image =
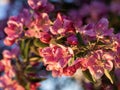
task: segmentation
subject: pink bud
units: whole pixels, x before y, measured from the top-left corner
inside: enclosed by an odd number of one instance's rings
[[[77,45],[78,44],[78,40],[76,36],[74,35],[72,35],[67,38],[67,43],[71,45]]]
[[[40,40],[44,43],[49,43],[51,39],[51,38],[50,34],[45,32],[41,32],[40,35]]]
[[[13,44],[15,41],[16,40],[12,37],[6,37],[4,40],[4,44],[8,46],[14,45]]]
[[[11,59],[12,57],[12,53],[8,50],[4,50],[3,53],[3,57],[7,59]]]
[[[31,8],[35,10],[37,10],[46,6],[47,4],[47,0],[28,0],[28,3]]]

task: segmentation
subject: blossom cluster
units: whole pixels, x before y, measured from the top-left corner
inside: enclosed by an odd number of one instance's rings
[[[24,88],[23,87],[19,85],[19,83],[15,78],[15,70],[12,65],[13,60],[12,59],[12,58],[16,58],[19,53],[19,47],[15,46],[13,46],[15,47],[11,49],[13,50],[8,51],[10,50],[4,50],[3,53],[3,58],[0,62],[0,88],[5,90],[9,89],[16,90],[20,90],[18,89],[24,90]]]
[[[11,51],[7,50],[3,50],[3,60],[0,61],[0,72],[4,74],[0,77],[0,79],[2,83],[0,81],[0,87],[2,88],[6,88],[10,86],[11,86],[16,89],[13,90],[18,90],[17,87],[22,88],[19,90],[24,90],[23,85],[19,87],[20,81],[24,79],[23,83],[30,82],[31,90],[35,90],[37,86],[40,86],[34,81],[33,83],[33,77],[37,78],[41,76],[37,73],[42,69],[39,69],[41,63],[45,66],[47,71],[52,71],[52,74],[54,77],[66,75],[64,76],[71,76],[75,74],[78,69],[81,69],[85,74],[85,72],[90,74],[94,82],[99,79],[104,75],[113,83],[114,82],[111,76],[110,75],[110,71],[120,68],[120,33],[114,34],[114,30],[113,28],[109,28],[109,22],[106,18],[102,18],[96,23],[92,23],[85,25],[81,26],[81,20],[78,20],[78,24],[76,27],[76,23],[72,20],[70,19],[65,15],[60,14],[62,13],[57,13],[56,19],[52,20],[49,15],[48,13],[50,13],[54,8],[55,7],[46,0],[28,0],[28,3],[31,8],[32,9],[25,9],[17,16],[11,16],[8,21],[7,25],[9,25],[4,30],[7,36],[4,40],[4,44],[8,46],[12,46]],[[17,76],[17,72],[19,74],[23,74],[23,78]],[[13,82],[4,82],[6,79],[10,81],[13,79]],[[38,69],[35,73],[34,69]],[[16,79],[16,78],[18,78],[18,84]],[[104,11],[99,11],[99,13],[100,13]],[[97,14],[95,13],[93,12],[93,14]],[[32,73],[29,69],[31,69]],[[104,4],[103,7],[104,9]]]

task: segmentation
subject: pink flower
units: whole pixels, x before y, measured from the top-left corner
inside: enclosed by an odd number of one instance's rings
[[[12,57],[12,53],[8,50],[4,50],[3,53],[3,57],[7,59],[11,59]]]
[[[30,37],[36,37],[37,36],[38,38],[38,34],[34,29],[30,29],[25,32],[25,36]]]
[[[80,29],[79,32],[81,32],[84,36],[85,37],[90,36],[88,37],[93,37],[97,39],[98,38],[102,39],[107,36],[110,37],[114,35],[113,33],[113,29],[111,28],[109,29],[108,27],[109,23],[107,19],[106,18],[102,18],[102,20],[101,18],[97,24],[89,24]],[[89,39],[88,38],[88,40],[89,40]]]
[[[51,39],[51,37],[49,33],[45,32],[41,32],[39,37],[41,41],[41,42],[45,43],[49,43]]]
[[[47,0],[28,0],[28,3],[31,8],[35,10],[36,10],[46,7],[47,3]]]
[[[70,66],[63,69],[63,75],[67,76],[71,76],[75,74],[76,70],[74,66]]]
[[[108,28],[109,23],[107,19],[105,18],[104,18],[100,19],[100,20],[96,25],[96,27],[95,25],[96,29],[100,30],[104,31],[102,30],[107,30]]]
[[[71,45],[77,45],[78,44],[78,40],[76,36],[74,35],[72,35],[67,38],[67,43]]]
[[[18,84],[16,80],[13,80],[6,75],[5,75],[1,77],[0,78],[0,87],[4,90],[25,90],[22,86]]]
[[[104,64],[104,68],[110,71],[113,69],[113,62],[112,61],[108,61]]]
[[[34,13],[33,17],[34,17],[35,20],[33,22],[33,27],[35,27],[35,29],[40,29],[38,30],[43,31],[48,32],[49,30],[49,28],[51,23],[51,19],[50,21],[49,17],[47,13]]]
[[[18,46],[14,46],[11,51],[7,50],[4,50],[3,52],[3,56],[5,59],[9,59],[16,58],[18,55],[19,57],[20,51],[20,50]]]
[[[64,29],[65,27],[66,32],[73,33],[75,32],[75,28],[73,22],[70,20],[65,18],[64,20],[63,18],[63,24],[64,22],[63,27]]]
[[[25,36],[30,37],[32,37],[39,38],[44,36],[46,32],[47,37],[49,35],[47,33],[49,32],[50,24],[51,22],[47,13],[34,13],[33,16],[34,20],[33,18],[33,22],[32,20],[31,23],[27,26],[28,30],[26,31],[25,32]],[[44,33],[44,35],[42,36],[41,32],[42,33]]]
[[[8,37],[10,36],[6,37],[4,40],[4,44],[8,46],[10,46],[14,44],[16,38],[12,37]]]
[[[44,49],[40,50],[40,54],[43,58],[43,61],[46,66],[47,64],[47,70],[51,70],[50,71],[52,70],[54,74],[54,72],[59,72],[59,75],[57,76],[61,76],[62,75],[63,67],[64,69],[67,65],[68,61],[73,55],[73,53],[71,49],[69,48],[67,48],[63,46],[50,45],[50,47],[42,48]]]
[[[63,75],[67,76],[71,76],[75,74],[76,70],[77,71],[80,67],[83,71],[87,69],[88,65],[87,64],[88,60],[84,58],[78,58],[69,66],[64,68],[63,71]]]
[[[47,64],[47,68],[46,69],[53,72],[52,73],[52,74],[54,77],[59,76],[65,75],[66,76],[71,76],[75,73],[77,69],[81,67],[80,61],[78,60],[77,60],[74,62],[73,63],[71,66],[67,66],[68,62],[73,55],[73,53],[72,49],[68,48],[68,49],[62,46],[58,46],[52,45],[50,49],[50,47],[43,48],[45,49],[40,50],[40,54],[43,58],[43,61],[46,66]]]
[[[39,86],[40,88],[40,83],[30,83],[30,90],[36,90]]]
[[[3,53],[3,58],[4,59],[0,60],[0,73],[3,71],[4,72],[2,76],[0,76],[0,87],[3,89],[8,90],[6,89],[17,90],[24,90],[24,88],[18,84],[18,82],[12,78],[15,78],[15,68],[12,66],[11,61],[13,58],[18,58],[19,53],[20,55],[19,47],[14,45],[13,46],[12,48],[11,46],[11,50],[4,50]]]
[[[108,29],[109,22],[108,21],[106,18],[104,18],[100,19],[100,20],[95,26],[95,28],[96,32],[95,30],[97,37],[102,38],[106,36],[112,36],[113,34],[113,29],[112,28]]]
[[[7,36],[4,41],[5,44],[9,46],[13,45],[17,39],[22,37],[24,34],[24,26],[26,29],[27,25],[29,25],[32,19],[30,18],[32,18],[31,15],[33,14],[30,14],[30,11],[26,9],[25,9],[21,12],[23,13],[21,13],[17,16],[11,16],[8,21],[7,24],[9,25],[4,29],[6,30],[4,30],[7,35]]]
[[[64,17],[60,15],[60,13],[57,14],[57,19],[54,21],[53,26],[50,27],[50,31],[53,35],[62,34],[60,35],[65,35],[67,33],[74,33],[75,31],[75,29],[72,22]]]
[[[74,63],[74,65],[76,69],[81,68],[83,71],[87,69],[88,67],[88,59],[86,58],[77,58]]]
[[[19,48],[20,47],[14,46],[14,49],[13,47],[11,51],[8,50],[4,50],[3,53],[3,60],[1,60],[1,63],[5,66],[4,73],[5,74],[10,78],[16,77],[15,76],[15,74],[14,69],[11,64],[11,60],[17,58],[18,58],[19,53],[20,55]]]
[[[87,65],[86,60],[87,59],[81,58],[77,59],[72,63],[73,64],[69,66],[64,68],[63,71],[63,75],[67,76],[71,76],[75,74],[75,73],[80,67],[82,70],[86,70]]]
[[[88,70],[89,68],[90,72],[92,75],[93,76],[97,79],[101,78],[102,77],[104,73],[104,69],[108,69],[106,70],[111,71],[113,68],[113,62],[112,61],[114,60],[114,56],[110,53],[103,52],[102,50],[97,50],[94,54],[89,57],[88,56],[88,61],[87,66],[88,64]]]
[[[91,41],[93,41],[97,39],[96,36],[96,32],[94,28],[95,26],[95,24],[88,24],[80,28],[79,29],[79,33],[80,33],[82,38],[85,44],[86,42],[86,44],[89,43]]]
[[[118,45],[113,46],[115,47],[115,58],[114,65],[116,68],[120,68],[120,43],[118,41]],[[118,38],[118,40],[119,40],[119,39]]]
[[[105,60],[114,60],[114,56],[110,53],[106,53],[104,54],[103,54],[102,58]]]
[[[94,66],[89,67],[89,70],[92,76],[96,78],[94,79],[99,79],[103,76],[104,72],[104,69],[101,67],[97,65],[92,65]]]
[[[84,36],[85,34],[85,37],[89,36],[90,37],[94,37],[95,38],[96,37],[96,33],[94,29],[95,24],[94,26],[94,24],[89,24],[85,26],[79,30]]]
[[[32,15],[29,9],[23,9],[21,13],[17,16],[22,24],[27,27],[31,22],[32,20]]]
[[[30,7],[34,10],[41,10],[43,12],[49,12],[53,10],[54,8],[54,7],[50,2],[49,4],[48,0],[28,0],[28,3]]]
[[[8,27],[5,28],[5,33],[9,36],[19,37],[19,36],[21,33],[23,29],[23,25],[19,19],[19,17],[15,16],[11,16],[9,19],[7,25],[8,23]]]
[[[16,77],[15,76],[15,73],[12,66],[11,65],[11,61],[7,59],[2,59],[0,62],[1,65],[0,69],[1,67],[0,73],[5,72],[1,75],[3,76],[0,76],[0,87],[3,88],[7,88],[8,89],[10,85],[11,89],[12,87],[11,83],[13,83],[12,78]]]
[[[63,20],[62,15],[61,17],[60,13],[57,14],[57,19],[55,20],[53,25],[50,29],[51,33],[55,35],[59,33],[60,33],[61,34],[65,32],[66,31],[62,28]],[[61,32],[59,32],[59,31],[60,31]]]
[[[20,38],[21,33],[22,35],[23,29],[23,25],[20,21],[18,17],[14,16],[13,16],[9,18],[8,23],[8,27],[4,28],[6,29],[4,30],[7,35],[6,39],[5,37],[4,43],[9,46],[13,44],[16,40],[19,36]]]

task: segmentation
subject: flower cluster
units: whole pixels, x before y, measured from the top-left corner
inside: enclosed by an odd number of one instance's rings
[[[7,50],[4,50],[3,53],[3,58],[0,62],[0,88],[2,89],[6,89],[19,90],[19,89],[24,90],[24,88],[23,87],[19,85],[19,83],[15,78],[15,70],[13,66],[11,65],[15,63],[12,63],[15,61],[11,59],[16,58],[19,54],[19,47],[15,46],[14,45],[14,49],[13,47],[11,51]]]
[[[50,47],[46,47],[39,51],[41,56],[43,57],[43,62],[46,66],[47,64],[47,70],[52,70],[53,77],[54,76],[61,76],[61,75],[66,73],[64,70],[69,67],[67,66],[69,61],[73,56],[73,52],[71,48],[67,47],[69,48],[63,47],[65,46],[50,45]],[[75,71],[68,70],[71,71],[66,74],[71,75],[76,71],[74,70]]]
[[[38,85],[38,82],[42,80],[40,76],[43,73],[40,73],[41,69],[41,64],[45,64],[44,65],[48,71],[52,71],[52,75],[56,77],[65,75],[66,76],[71,76],[75,74],[78,69],[80,69],[85,73],[89,74],[94,82],[99,79],[104,75],[113,83],[114,82],[110,73],[112,70],[120,68],[120,34],[114,34],[113,28],[109,28],[109,22],[106,18],[102,18],[96,23],[92,23],[82,26],[80,18],[77,21],[77,25],[73,20],[66,16],[58,13],[56,19],[51,20],[48,13],[53,10],[54,6],[46,0],[28,0],[28,3],[31,9],[25,9],[17,16],[13,16],[9,18],[8,22],[8,26],[4,30],[7,36],[4,40],[4,44],[8,46],[12,46],[12,51],[4,50],[3,55],[4,59],[0,61],[0,72],[4,74],[0,78],[1,82],[0,87],[5,88],[10,85],[14,88],[20,87],[20,90],[24,90],[23,87],[35,90]],[[107,8],[101,3],[95,2],[91,4],[90,8],[87,6],[83,7],[80,11],[81,13],[85,8],[86,10],[91,9],[92,17],[96,18],[98,16],[95,14],[103,14],[107,12]],[[80,14],[82,17],[89,14],[85,12]],[[4,78],[10,81],[10,82],[3,82]],[[17,77],[19,84],[16,82],[15,76]],[[20,83],[23,79],[24,85]],[[21,77],[19,77],[18,74],[24,75]],[[12,78],[15,80],[11,83]],[[98,9],[102,6],[103,9]],[[78,17],[74,17],[75,20]],[[25,83],[29,82],[29,84]]]

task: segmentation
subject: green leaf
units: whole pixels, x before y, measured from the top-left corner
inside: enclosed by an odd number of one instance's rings
[[[82,50],[76,54],[76,57],[83,57],[87,55],[88,53],[88,51],[82,51]]]
[[[105,76],[109,79],[112,84],[114,83],[111,75],[110,76],[110,72],[106,69],[104,69]]]
[[[21,39],[21,44],[20,47],[21,45],[21,50],[24,50],[25,42],[24,38],[22,41]]]
[[[34,42],[33,42],[36,47],[40,47],[43,48],[49,46],[48,44],[42,43],[39,39],[35,39]]]
[[[79,32],[76,34],[78,40],[79,46],[84,45],[85,45],[83,40]]]
[[[82,71],[84,76],[91,82],[94,82],[92,83],[96,82],[96,81],[92,75],[90,74],[89,70],[84,70],[86,71]]]
[[[32,62],[42,61],[41,57],[33,57],[29,58],[29,61]]]
[[[25,90],[30,90],[30,83],[28,83],[24,86],[25,88]]]
[[[25,40],[23,38],[20,42],[21,55],[24,59],[24,52],[25,44]]]
[[[46,80],[46,78],[34,77],[29,77],[29,81],[34,82],[40,82]]]
[[[35,67],[29,66],[25,69],[25,73],[36,73],[40,71],[41,70]]]
[[[39,56],[39,54],[38,47],[36,47],[33,45],[31,46],[30,47],[30,53],[34,53],[34,54]]]
[[[27,59],[29,54],[30,46],[30,42],[32,41],[28,40],[26,43],[25,47],[24,48],[24,53],[25,59]]]
[[[65,43],[66,39],[64,36],[61,36],[57,37],[56,41],[58,44],[62,44]]]
[[[57,43],[55,39],[54,38],[50,40],[50,43],[56,45]]]
[[[68,61],[68,66],[71,66],[72,65],[74,61],[74,57],[72,58]]]

